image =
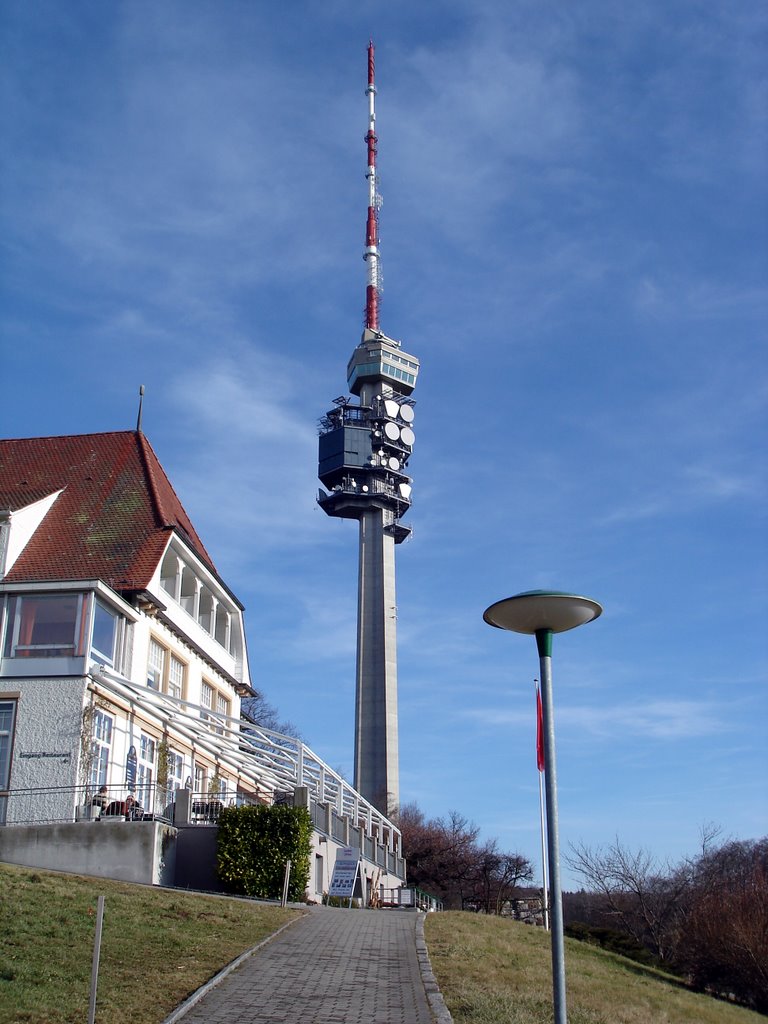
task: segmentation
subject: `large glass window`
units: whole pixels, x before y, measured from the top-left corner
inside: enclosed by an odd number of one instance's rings
[[[13,595],[9,600],[8,623],[5,644],[5,657],[18,658],[65,657],[82,656],[84,652],[84,594],[58,594]]]
[[[120,616],[96,598],[94,602],[93,620],[92,651],[102,657],[111,665],[116,665],[118,653]]]

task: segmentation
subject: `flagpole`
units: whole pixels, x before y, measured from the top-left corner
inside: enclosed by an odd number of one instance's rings
[[[538,678],[535,682],[537,716],[537,762],[539,789],[540,810],[541,858],[542,863],[543,899],[543,919],[545,930],[549,931],[549,899],[546,842],[545,810],[543,784],[543,728]]]

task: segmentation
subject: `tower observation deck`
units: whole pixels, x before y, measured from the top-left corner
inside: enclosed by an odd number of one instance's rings
[[[379,328],[380,278],[378,243],[378,211],[381,204],[377,189],[373,44],[368,49],[369,130],[367,135],[369,202],[364,255],[368,268],[365,328],[347,366],[347,384],[352,397],[338,397],[320,422],[318,477],[326,489],[319,492],[318,503],[329,516],[359,520],[359,557],[355,732],[355,789],[386,814],[399,805],[395,559],[394,548],[412,532],[400,521],[411,505],[412,479],[406,474],[415,439],[413,393],[419,370],[419,359],[403,351],[400,342],[386,336]]]

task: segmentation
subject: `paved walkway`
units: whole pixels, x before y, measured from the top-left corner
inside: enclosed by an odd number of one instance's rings
[[[180,1017],[171,1016],[181,1024],[367,1024],[434,1024],[417,952],[417,925],[420,915],[413,911],[350,910],[316,907],[243,962]]]

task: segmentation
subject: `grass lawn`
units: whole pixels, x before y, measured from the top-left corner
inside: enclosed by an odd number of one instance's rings
[[[134,1024],[157,1024],[201,984],[229,962],[301,912],[224,898],[205,896],[0,864],[0,1024],[83,1024],[87,1021],[97,897],[104,894],[105,902],[96,1020],[102,1024],[128,1019]]]
[[[552,995],[549,933],[517,922],[466,913],[452,912],[427,915],[425,933],[433,969],[455,1024],[552,1024]],[[687,990],[677,979],[587,944],[566,939],[566,963],[569,1024],[765,1024],[765,1016]]]

